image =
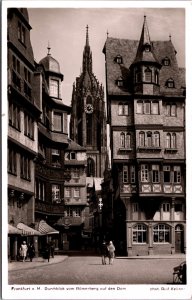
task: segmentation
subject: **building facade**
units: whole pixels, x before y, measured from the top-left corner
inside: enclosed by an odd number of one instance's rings
[[[165,41],[151,41],[145,16],[143,26],[139,40],[120,39],[108,37],[103,50],[106,62],[107,109],[110,132],[113,189],[114,239],[118,249],[126,252],[128,256],[137,255],[165,254],[186,251],[186,210],[185,183],[185,70],[178,67],[176,52],[171,40]]]
[[[104,89],[102,85],[100,85],[92,69],[92,54],[89,42],[88,27],[87,25],[86,36],[86,42],[84,47],[83,56],[82,71],[79,77],[76,78],[76,82],[73,86],[72,101],[72,108],[70,124],[70,137],[80,145],[86,148],[87,152],[87,177],[103,177],[105,162],[107,141],[106,130],[106,119],[104,97]]]
[[[8,70],[8,165],[8,222],[11,226],[23,228],[22,226],[30,226],[34,227],[35,218],[34,217],[34,207],[35,203],[34,190],[35,166],[34,159],[37,155],[38,151],[38,132],[37,123],[40,116],[40,109],[34,95],[33,76],[35,68],[32,48],[30,40],[30,32],[31,28],[29,21],[27,9],[14,8],[10,8],[7,15],[8,21],[8,36],[7,40],[8,58],[7,62]],[[13,230],[9,230],[9,254],[10,258],[16,258],[18,248],[22,241],[20,235],[15,235]],[[32,228],[27,228],[32,232]]]

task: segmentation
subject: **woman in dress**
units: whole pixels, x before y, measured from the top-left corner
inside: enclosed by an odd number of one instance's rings
[[[22,245],[21,243],[20,252],[21,257],[22,255],[23,262],[27,261],[26,260],[28,247],[27,246],[26,241],[23,241]]]

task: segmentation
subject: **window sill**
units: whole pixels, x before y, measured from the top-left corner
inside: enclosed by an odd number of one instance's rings
[[[128,152],[132,151],[134,149],[132,148],[119,148],[119,151]]]
[[[16,172],[8,171],[8,174],[12,175],[16,177],[17,177],[17,173]]]
[[[161,147],[152,147],[142,146],[144,147],[140,146],[136,149],[140,152],[145,151],[150,151],[148,152],[152,151],[151,152],[161,151]]]
[[[173,153],[177,152],[179,150],[176,148],[165,148],[164,152],[168,152]]]
[[[30,139],[30,140],[34,141],[34,136],[31,136],[25,133],[24,135]]]
[[[13,128],[19,132],[21,132],[20,128],[17,128],[17,127],[13,125],[9,122],[9,126]]]

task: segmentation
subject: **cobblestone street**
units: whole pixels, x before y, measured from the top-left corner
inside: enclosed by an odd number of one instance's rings
[[[44,265],[40,264],[39,267],[34,261],[34,267],[32,263],[28,262],[25,269],[19,269],[9,270],[9,284],[33,284],[37,285],[44,284],[44,285],[51,284],[127,284],[172,284],[173,280],[173,268],[181,263],[185,259],[181,257],[169,258],[148,258],[144,259],[138,258],[134,259],[122,258],[116,258],[113,265],[102,265],[100,256],[74,256],[72,257],[67,257],[58,263],[53,263]]]

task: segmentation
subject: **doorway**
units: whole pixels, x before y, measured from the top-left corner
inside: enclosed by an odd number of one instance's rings
[[[183,253],[184,251],[184,233],[183,226],[181,225],[176,225],[175,228],[175,252],[178,253]]]

